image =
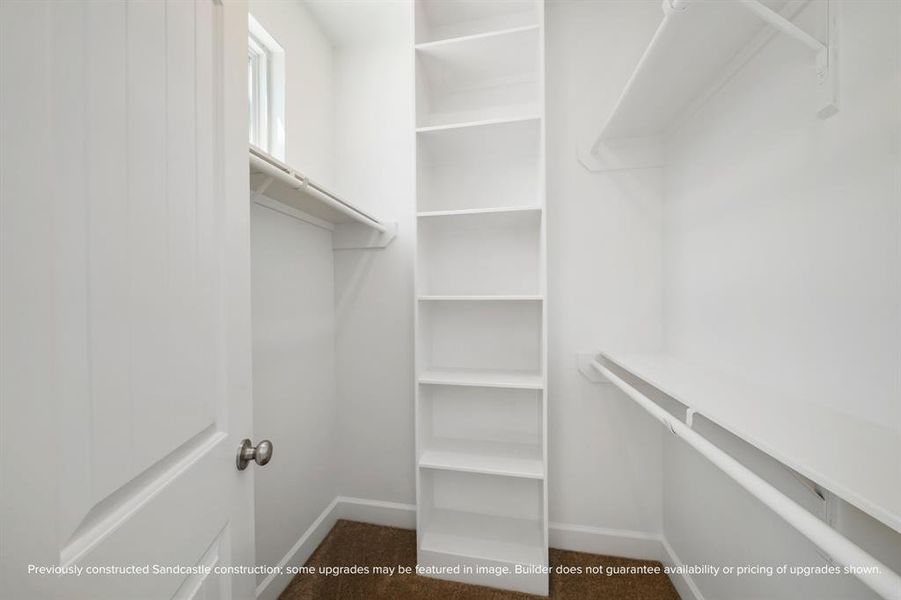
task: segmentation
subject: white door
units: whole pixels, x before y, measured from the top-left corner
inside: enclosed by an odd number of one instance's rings
[[[0,597],[14,600],[83,599],[253,598],[253,575],[217,576],[215,568],[253,565],[252,468],[238,472],[234,456],[241,439],[251,435],[246,73],[246,4],[211,0],[0,1],[2,118],[0,209],[2,365],[2,568]],[[92,575],[89,568],[150,570],[150,574]],[[42,575],[28,570],[62,566],[81,575]],[[181,572],[156,576],[154,567],[181,567]]]

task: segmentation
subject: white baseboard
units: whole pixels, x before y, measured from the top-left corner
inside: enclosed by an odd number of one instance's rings
[[[669,576],[680,597],[684,600],[704,600],[702,593],[689,574],[670,575]],[[684,564],[679,558],[670,544],[665,538],[661,538],[662,549],[661,556],[657,559],[667,567],[681,566]]]
[[[549,542],[551,547],[558,549],[646,560],[658,560],[665,565],[678,566],[683,564],[665,538],[656,533],[591,527],[564,523],[550,522],[549,527]],[[413,529],[416,525],[416,505],[350,497],[338,496],[322,512],[277,565],[283,568],[303,565],[339,519],[344,519],[386,526]],[[256,587],[256,600],[275,600],[292,580],[292,575],[286,573],[281,575],[271,574]],[[674,586],[683,600],[705,600],[690,575],[670,576]]]
[[[659,560],[662,548],[660,536],[654,533],[593,527],[554,522],[549,522],[549,544],[551,548],[645,560]]]
[[[278,564],[283,570],[289,567],[303,565],[333,527],[338,519],[345,519],[379,525],[412,529],[416,526],[416,505],[348,497],[338,496],[322,512],[286,554]],[[268,575],[256,588],[256,600],[276,600],[294,576],[288,573]]]
[[[335,513],[338,498],[336,497],[313,522],[277,565],[283,570],[290,566],[302,566],[332,528],[337,520]],[[287,573],[274,573],[269,575],[256,586],[256,600],[276,600],[281,593],[289,584],[294,575]]]
[[[683,564],[667,540],[658,533],[600,528],[569,524],[550,522],[549,527],[549,543],[552,548],[644,560],[657,560],[667,566],[679,566]],[[704,600],[703,595],[689,574],[676,574],[669,577],[682,600]]]
[[[385,526],[409,529],[416,529],[416,505],[340,496],[336,500],[337,519],[344,519]]]

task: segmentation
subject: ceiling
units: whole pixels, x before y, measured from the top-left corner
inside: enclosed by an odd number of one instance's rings
[[[412,19],[409,0],[299,0],[306,6],[334,45],[338,47],[369,43],[385,39],[404,40],[412,40]]]

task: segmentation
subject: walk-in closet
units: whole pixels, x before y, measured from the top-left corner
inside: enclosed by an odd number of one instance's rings
[[[901,600],[901,0],[0,0],[0,600],[799,600]]]

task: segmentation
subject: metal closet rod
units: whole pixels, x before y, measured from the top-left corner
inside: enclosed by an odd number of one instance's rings
[[[251,148],[250,155],[250,163],[257,168],[295,190],[302,190],[315,196],[331,207],[359,222],[369,226],[384,234],[387,230],[387,226],[346,203],[295,172],[288,167],[272,162],[265,157],[255,152]]]
[[[589,364],[659,421],[740,485],[841,565],[852,569],[851,573],[883,598],[891,600],[901,600],[901,577],[884,564],[796,503],[777,489],[645,396],[598,361],[594,360]]]

